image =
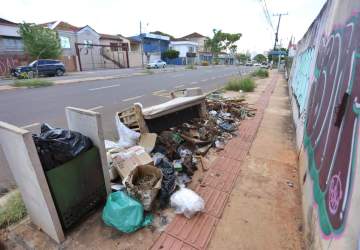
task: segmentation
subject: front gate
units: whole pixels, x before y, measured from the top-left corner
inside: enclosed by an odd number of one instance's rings
[[[127,44],[123,44],[123,46],[116,45],[110,44],[112,45],[100,45],[80,43],[76,43],[75,46],[77,55],[79,59],[79,63],[80,71],[92,70],[101,69],[105,69],[128,68],[129,66],[129,59],[128,55]]]

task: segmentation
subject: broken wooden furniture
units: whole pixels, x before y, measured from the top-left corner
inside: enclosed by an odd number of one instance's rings
[[[206,96],[202,94],[201,90],[197,88],[185,90],[185,96],[177,97],[170,100],[164,103],[146,108],[142,108],[141,103],[136,103],[130,108],[117,113],[121,121],[130,128],[141,133],[158,133],[162,131],[181,124],[194,118],[206,118],[207,115],[205,101]],[[193,94],[198,94],[194,96]]]

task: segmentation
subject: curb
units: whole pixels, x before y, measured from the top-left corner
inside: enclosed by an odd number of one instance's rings
[[[134,73],[122,75],[106,76],[96,77],[82,78],[78,79],[58,80],[53,81],[54,85],[52,86],[61,85],[75,83],[87,82],[91,81],[108,80],[118,79],[132,77],[139,76],[152,75],[150,74],[145,72],[135,72]],[[26,89],[26,87],[14,87],[10,85],[0,85],[0,92],[3,91],[15,90],[20,89]],[[153,72],[152,74],[159,74],[175,72],[188,71],[192,71],[192,69],[189,69],[184,68],[180,69],[176,69],[167,71],[161,71]],[[217,67],[226,67],[222,65],[220,66],[214,66]],[[213,67],[209,67],[210,68],[215,68]],[[206,68],[209,66],[205,67],[203,68]],[[143,69],[143,71],[147,70]]]

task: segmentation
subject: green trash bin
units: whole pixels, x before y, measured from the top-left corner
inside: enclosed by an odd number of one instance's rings
[[[63,229],[66,230],[70,228],[91,212],[98,206],[106,201],[107,193],[102,168],[100,156],[98,149],[93,147],[87,151],[82,153],[74,159],[57,167],[45,172],[47,180]]]

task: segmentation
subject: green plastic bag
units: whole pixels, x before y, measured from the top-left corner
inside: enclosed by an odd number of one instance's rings
[[[114,227],[120,231],[126,233],[130,233],[135,231],[139,229],[152,223],[153,217],[151,214],[144,218],[144,212],[142,204],[129,196],[125,192],[119,191],[109,194],[108,198],[102,214],[102,218],[106,225]]]

